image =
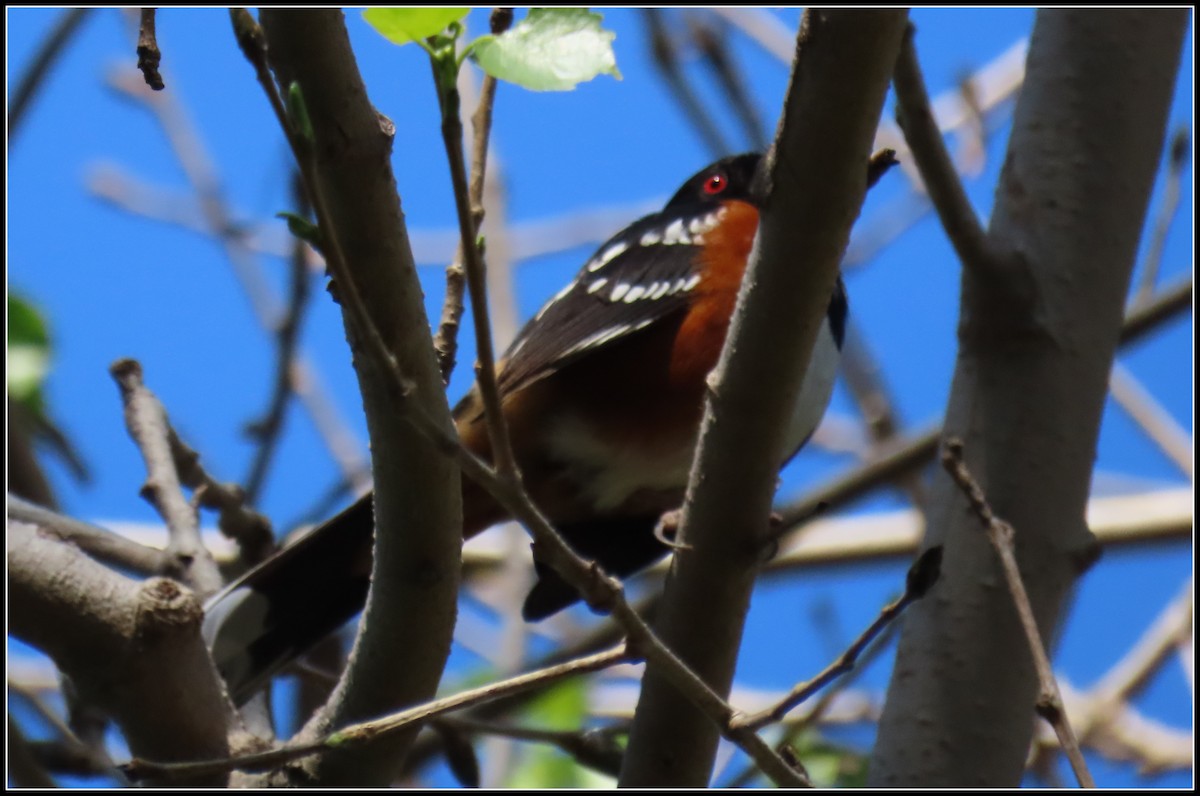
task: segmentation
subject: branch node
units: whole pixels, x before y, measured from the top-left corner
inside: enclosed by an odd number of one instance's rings
[[[142,71],[145,82],[153,91],[160,91],[164,89],[165,85],[158,69],[161,58],[161,53],[156,40],[156,8],[141,8],[141,22],[137,47],[136,51],[138,56],[138,69]]]

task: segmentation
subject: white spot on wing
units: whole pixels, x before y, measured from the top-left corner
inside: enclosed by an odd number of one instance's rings
[[[587,289],[587,294],[593,294],[604,288],[604,286],[610,281],[606,278],[602,277],[593,281]]]
[[[663,243],[667,245],[673,245],[681,243],[686,244],[690,243],[684,224],[683,219],[677,219],[668,226],[663,235]]]
[[[655,245],[661,242],[662,238],[660,230],[652,229],[644,234],[640,240],[640,246],[650,246]]]
[[[682,288],[685,291],[690,291],[698,284],[701,278],[699,274],[694,274],[687,279]]]
[[[670,287],[670,282],[666,281],[658,282],[651,286],[651,288],[647,295],[647,298],[654,299],[658,299],[666,295]]]
[[[643,296],[647,292],[646,288],[640,285],[637,285],[630,288],[630,289],[624,297],[624,303],[633,303]]]
[[[623,296],[628,292],[631,286],[629,283],[618,283],[614,288],[609,299],[613,302],[620,301]]]
[[[625,251],[628,247],[628,243],[624,241],[620,241],[610,246],[601,252],[587,265],[586,270],[589,272],[594,272],[599,270]]]

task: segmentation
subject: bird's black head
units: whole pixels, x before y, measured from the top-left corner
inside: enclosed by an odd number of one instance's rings
[[[721,159],[703,169],[687,180],[666,205],[664,209],[671,209],[689,206],[715,204],[733,199],[745,201],[757,205],[755,175],[763,155],[759,153],[748,153]]]

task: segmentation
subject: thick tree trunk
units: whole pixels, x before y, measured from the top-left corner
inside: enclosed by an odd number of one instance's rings
[[[364,341],[362,319],[346,319],[371,440],[375,498],[376,541],[372,585],[360,631],[348,668],[330,702],[300,734],[304,739],[434,697],[449,652],[456,615],[461,548],[461,495],[458,465],[398,411],[394,375]],[[390,163],[392,130],[370,104],[350,46],[341,10],[264,10],[260,13],[273,69],[283,84],[298,83],[312,121],[315,180],[330,210],[333,229],[322,229],[323,235],[336,235],[347,265],[372,321],[412,390],[409,399],[452,434],[452,427]],[[415,729],[357,749],[327,754],[312,762],[313,784],[389,785],[416,733]],[[336,285],[344,299],[348,285]]]
[[[1014,525],[1020,565],[1044,639],[1053,640],[1069,591],[1094,545],[1084,519],[1101,416],[1130,275],[1159,158],[1188,12],[1181,10],[1055,10],[1039,12],[1029,52],[1026,83],[1019,101],[989,234],[990,263],[965,263],[957,366],[945,424],[947,432],[965,440],[967,463],[983,485],[997,514]],[[1031,658],[994,556],[975,515],[944,472],[934,483],[925,546],[945,544],[943,577],[932,593],[907,614],[869,777],[873,785],[900,787],[1014,786],[1020,783],[1034,723],[1037,684]]]

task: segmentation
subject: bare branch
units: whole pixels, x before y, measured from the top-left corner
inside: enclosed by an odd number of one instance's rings
[[[896,66],[894,81],[898,103],[899,122],[918,166],[926,188],[944,228],[964,267],[988,271],[994,269],[992,253],[989,249],[986,234],[967,198],[954,165],[942,141],[942,133],[933,115],[913,43],[913,29],[910,24]]]
[[[752,584],[765,538],[778,468],[783,458],[781,430],[794,405],[836,279],[837,269],[867,187],[863,175],[907,12],[808,11],[797,38],[797,56],[773,155],[766,164],[773,184],[765,201],[755,245],[720,361],[713,375],[684,509],[682,541],[694,548],[674,559],[674,578],[668,585],[655,623],[664,641],[717,694],[728,694]],[[705,785],[709,780],[718,738],[716,728],[703,722],[655,661],[649,661],[621,780],[623,786]],[[805,252],[807,267],[793,268],[796,252]],[[824,81],[837,81],[839,92],[821,91]],[[795,772],[771,750],[779,770]],[[764,382],[779,385],[778,390],[762,391]]]
[[[373,577],[365,615],[347,671],[329,703],[300,733],[299,742],[393,706],[425,700],[436,691],[452,638],[460,563],[461,494],[456,463],[436,454],[439,446],[405,418],[417,413],[442,435],[454,437],[389,160],[393,127],[370,106],[351,48],[340,10],[283,11],[263,9],[261,32],[247,12],[231,12],[235,31],[272,104],[305,179],[350,339],[373,446],[376,532]],[[401,732],[384,743],[315,760],[318,782],[388,782],[413,735]],[[266,57],[294,103],[304,105],[305,125],[286,112],[265,67]],[[396,404],[413,404],[415,412],[396,412]],[[263,33],[270,46],[264,53]]]
[[[1193,479],[1193,467],[1194,453],[1191,435],[1177,423],[1167,410],[1142,385],[1133,373],[1119,362],[1114,362],[1109,382],[1110,390],[1113,398],[1159,448],[1189,479]]]
[[[29,741],[11,714],[9,712],[7,727],[7,767],[11,785],[20,788],[54,788],[58,785],[36,757]]]
[[[220,589],[223,581],[212,557],[200,538],[197,513],[183,495],[170,439],[173,435],[163,406],[143,382],[140,363],[132,359],[122,359],[109,368],[120,389],[128,431],[141,452],[147,468],[147,478],[140,493],[166,521],[170,534],[166,553],[176,562],[178,576],[202,596],[208,596]]]
[[[686,18],[687,26],[692,39],[715,74],[729,104],[730,108],[734,110],[754,151],[764,151],[768,144],[764,125],[743,79],[743,73],[734,62],[732,53],[729,48],[724,23],[720,31],[694,14],[688,14]]]
[[[470,185],[467,198],[473,229],[477,231],[481,229],[485,213],[483,200],[493,107],[497,84],[496,77],[484,74],[477,107],[472,119],[474,135],[472,145]],[[434,342],[444,383],[448,384],[455,365],[457,346],[457,331],[463,310],[464,272],[463,267],[465,246],[477,248],[476,239],[463,243],[460,230],[460,240],[454,261],[446,270],[447,287],[439,329]],[[491,33],[496,36],[508,28],[512,20],[512,9],[495,9],[491,19]],[[460,71],[460,80],[467,79],[466,69]],[[453,187],[456,191],[460,188],[456,182]]]
[[[10,493],[7,497],[7,518],[35,525],[44,533],[51,534],[71,543],[101,562],[144,575],[166,575],[173,570],[173,557],[161,550],[145,546],[106,529],[73,519],[28,502]]]
[[[838,659],[814,678],[793,688],[791,692],[772,707],[756,714],[743,716],[734,722],[734,726],[743,726],[756,730],[760,729],[770,723],[780,721],[793,709],[840,675],[853,669],[859,657],[869,644],[911,603],[923,597],[938,579],[942,551],[940,547],[934,547],[925,551],[909,570],[905,591],[901,597],[886,605],[868,628],[840,655]]]
[[[1085,788],[1094,788],[1095,784],[1083,756],[1073,729],[1064,709],[1062,697],[1039,631],[1014,552],[1015,529],[1009,524],[995,516],[982,489],[970,474],[963,457],[963,442],[952,436],[946,440],[942,457],[943,465],[967,497],[972,508],[984,526],[989,540],[1000,560],[1007,585],[1021,622],[1037,671],[1041,688],[1036,707],[1037,712],[1053,726],[1068,757],[1079,783]]]
[[[177,92],[155,94],[147,92],[122,71],[109,76],[110,83],[117,90],[146,106],[152,113],[166,136],[194,192],[203,222],[202,229],[218,239],[259,323],[264,328],[276,333],[284,312],[263,274],[250,243],[229,208],[221,191],[219,177],[200,139],[198,130],[190,123],[179,102]],[[323,388],[319,373],[305,356],[298,355],[291,375],[292,387],[309,413],[335,461],[357,488],[365,489],[369,483],[369,468],[363,457],[361,444],[339,414],[334,403]],[[156,217],[162,216],[162,197],[150,197],[149,203]]]
[[[159,91],[164,89],[165,85],[158,69],[161,58],[161,53],[156,40],[156,8],[142,8],[140,14],[140,26],[137,43],[138,69],[142,71],[145,82],[152,90]]]
[[[1183,310],[1191,309],[1193,285],[1193,278],[1191,274],[1181,278],[1174,284],[1157,292],[1154,297],[1137,302],[1128,308],[1120,336],[1120,344],[1126,345],[1139,340],[1164,322],[1173,318]]]
[[[609,727],[587,730],[549,730],[511,725],[464,717],[453,717],[439,721],[460,732],[498,736],[505,738],[553,745],[572,758],[578,763],[613,777],[617,777],[624,751],[614,737],[627,731],[626,727]]]
[[[74,8],[64,12],[42,42],[25,70],[15,82],[8,109],[7,128],[10,146],[24,118],[30,102],[36,94],[92,8]]]
[[[544,686],[569,676],[597,671],[627,660],[629,655],[623,643],[606,651],[528,673],[413,707],[385,717],[348,726],[313,741],[283,749],[231,758],[216,759],[198,763],[163,763],[150,760],[133,760],[124,770],[133,779],[159,778],[171,781],[238,770],[257,771],[268,770],[308,755],[346,747],[356,747],[434,719],[447,713]]]
[[[308,263],[310,248],[307,243],[299,238],[293,238],[290,259],[290,288],[287,308],[276,330],[276,364],[274,385],[268,407],[261,420],[254,423],[249,430],[259,441],[259,448],[245,481],[246,502],[252,504],[256,503],[269,466],[280,439],[289,398],[293,395],[297,371],[300,327],[310,296]],[[309,209],[301,177],[296,173],[292,180],[293,201],[302,216],[307,216]]]
[[[232,706],[224,696],[221,682],[200,636],[201,606],[192,593],[164,577],[137,582],[93,561],[72,546],[44,537],[30,526],[10,521],[8,525],[9,618],[13,635],[47,653],[89,700],[103,708],[117,722],[134,753],[166,760],[183,760],[228,755],[227,729],[238,726]],[[191,779],[195,784],[222,784],[222,777],[204,776]]]
[[[1187,164],[1189,149],[1189,131],[1185,128],[1176,131],[1169,143],[1166,182],[1158,214],[1142,268],[1141,278],[1133,300],[1134,305],[1147,299],[1153,294],[1159,271],[1166,240],[1178,209],[1182,176]]]
[[[781,516],[780,536],[793,532],[796,524],[811,516],[819,505],[826,504],[830,510],[844,506],[877,488],[900,478],[933,461],[942,429],[934,428],[912,438],[888,446],[873,459],[800,499],[788,503],[775,511]],[[1126,315],[1120,334],[1121,346],[1135,342],[1191,307],[1192,279],[1189,275],[1171,287],[1159,291],[1156,296],[1130,308]]]
[[[1132,264],[1161,152],[1188,16],[1178,9],[1098,14],[1084,10],[1039,9],[1029,50],[1027,76],[1018,103],[987,235],[1004,279],[964,268],[957,365],[947,407],[946,429],[967,441],[973,474],[987,487],[989,502],[1021,532],[1021,568],[1044,637],[1055,633],[1073,585],[1097,547],[1083,519],[1092,480],[1099,425]],[[870,783],[879,786],[1004,786],[1018,783],[1034,725],[1027,716],[1040,684],[1030,657],[1012,653],[1025,644],[1024,632],[1006,594],[996,589],[996,556],[976,527],[948,473],[934,476],[930,503],[939,507],[926,533],[926,544],[946,544],[945,574],[938,600],[921,601],[906,617],[871,766]]]
[[[643,11],[649,31],[649,40],[654,63],[665,83],[704,142],[713,158],[723,156],[731,151],[723,135],[687,81],[680,65],[676,44],[667,30],[662,17],[663,10],[650,8]]]

